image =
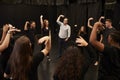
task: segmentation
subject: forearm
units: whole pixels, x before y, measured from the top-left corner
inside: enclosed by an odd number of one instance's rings
[[[99,23],[95,23],[90,36],[90,42],[97,50],[102,51],[104,50],[104,44],[100,43],[102,42],[97,41],[97,33],[98,27],[102,27],[103,26]]]
[[[25,23],[24,30],[28,30],[27,25],[29,24]]]
[[[3,31],[2,36],[0,43],[1,45],[4,40],[6,35],[6,34],[7,33]]]
[[[90,20],[88,20],[88,27],[92,29],[93,28],[90,24]]]
[[[43,21],[43,18],[41,16],[40,21],[41,27],[42,29],[44,25]]]
[[[9,46],[9,45],[11,34],[9,33],[8,32],[3,42],[0,46],[0,52],[1,52]]]
[[[59,22],[61,17],[62,16],[59,16],[56,21],[57,22]]]
[[[95,24],[94,26],[91,33],[90,38],[90,42],[91,44],[97,41],[97,28]]]

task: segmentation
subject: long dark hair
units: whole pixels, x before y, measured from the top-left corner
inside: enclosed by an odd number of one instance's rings
[[[30,41],[26,36],[22,36],[16,40],[13,50],[12,54],[11,54],[9,62],[11,71],[11,76],[13,79],[14,80],[28,80],[27,76],[29,76],[27,74],[30,68],[32,61],[32,51],[30,43]]]
[[[61,56],[59,63],[58,61],[58,65],[55,71],[54,77],[57,76],[57,79],[60,80],[81,80],[81,74],[82,70],[81,70],[83,66],[84,58],[81,53],[81,52],[78,48],[74,46],[70,46],[70,47],[66,49],[62,57]]]

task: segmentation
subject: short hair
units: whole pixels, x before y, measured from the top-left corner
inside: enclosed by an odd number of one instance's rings
[[[105,20],[109,22],[112,23],[112,20],[110,19],[107,19]]]

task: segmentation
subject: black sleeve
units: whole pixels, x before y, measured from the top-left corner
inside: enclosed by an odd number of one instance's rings
[[[114,52],[113,48],[108,46],[105,46],[103,51],[102,52],[104,56],[109,56],[112,55],[110,54]]]
[[[33,66],[37,67],[44,58],[44,56],[43,52],[39,52],[33,55]]]
[[[91,44],[87,44],[89,45],[85,47],[85,48],[89,55],[91,59],[91,61],[94,61],[96,59],[97,55],[96,51]]]
[[[5,73],[9,75],[10,73],[10,64],[8,63],[5,69]]]

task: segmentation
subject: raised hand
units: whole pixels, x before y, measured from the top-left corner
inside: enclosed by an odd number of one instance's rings
[[[78,46],[87,46],[88,44],[80,35],[79,38],[76,39],[76,44],[77,42]]]
[[[87,20],[93,20],[95,18],[92,17]]]

